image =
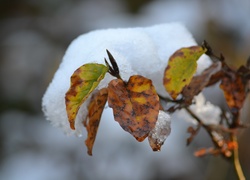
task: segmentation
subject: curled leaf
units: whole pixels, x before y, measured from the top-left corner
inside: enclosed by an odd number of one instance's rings
[[[154,128],[157,120],[160,106],[159,102],[159,98],[153,85],[152,86],[152,81],[144,77],[139,75],[135,75],[130,77],[129,81],[126,83],[120,79],[116,79],[111,81],[108,86],[108,103],[111,108],[113,108],[114,117],[116,121],[120,124],[123,129],[131,134],[139,141],[143,141],[147,137],[149,132]]]
[[[223,67],[224,75],[221,82],[220,87],[223,91],[225,99],[230,110],[234,115],[236,117],[238,117],[240,109],[242,108],[247,94],[248,84],[249,78],[248,80],[248,75],[250,72],[249,68],[245,67],[247,66],[242,66],[236,71],[232,69],[226,64],[224,62]]]
[[[246,88],[244,83],[243,82],[242,77],[237,74],[232,72],[230,77],[227,75],[222,78],[222,83],[221,81],[220,87],[223,91],[228,107],[229,105],[230,111],[234,114],[238,114],[244,103],[244,101],[246,97]]]
[[[170,123],[171,125],[170,116],[165,112],[160,110],[159,113],[157,121],[155,126],[153,130],[151,130],[148,136],[149,143],[153,151],[160,151],[161,149],[161,147],[164,143],[166,139],[169,135],[171,131]]]
[[[221,70],[212,75],[209,81],[206,86],[207,87],[211,86],[215,84],[221,80],[224,75],[224,72]]]
[[[178,50],[170,57],[169,61],[164,73],[163,83],[167,92],[168,92],[173,99],[176,99],[177,97],[181,92],[184,87],[189,84],[197,68],[197,61],[201,55],[205,53],[206,51],[207,50],[203,47],[199,46],[194,46],[186,48],[182,48]]]
[[[182,92],[182,94],[184,98],[187,103],[191,104],[193,98],[201,92],[207,85],[209,83],[212,76],[212,75],[216,74],[216,73],[221,71],[221,62],[214,62],[210,67],[203,71],[201,75],[195,76],[192,79],[189,85],[185,86]]]
[[[105,75],[109,68],[101,64],[91,63],[84,65],[80,67],[75,71],[71,77],[71,83],[70,87],[65,96],[66,109],[71,129],[75,129],[75,118],[77,114],[80,107],[91,93],[98,85],[100,81],[104,78]]]
[[[89,110],[87,119],[84,122],[84,126],[86,127],[88,134],[87,138],[85,142],[86,145],[88,149],[88,154],[91,155],[92,155],[92,150],[95,140],[99,125],[102,113],[105,105],[107,101],[108,93],[108,92],[107,88],[104,88],[94,94],[91,99],[91,101],[88,107],[88,111]]]

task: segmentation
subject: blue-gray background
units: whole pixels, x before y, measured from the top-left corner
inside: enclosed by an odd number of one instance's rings
[[[205,38],[217,52],[222,52],[232,66],[236,67],[244,63],[250,54],[250,0],[221,0],[217,1],[195,0],[188,1],[154,0],[71,0],[67,1],[59,0],[46,0],[42,1],[30,0],[0,0],[0,179],[7,180],[50,180],[59,179],[63,180],[72,179],[167,179],[237,179],[232,164],[220,157],[211,157],[197,158],[193,157],[193,152],[200,147],[209,147],[211,143],[206,133],[202,130],[199,135],[189,147],[184,146],[187,136],[186,129],[188,125],[184,120],[176,119],[172,127],[173,132],[160,153],[151,152],[148,143],[137,143],[130,135],[118,128],[107,127],[109,123],[102,122],[93,152],[94,157],[88,157],[84,144],[85,136],[81,138],[65,136],[61,130],[53,127],[45,119],[41,111],[41,98],[60,62],[69,43],[79,35],[95,29],[106,28],[144,26],[175,21],[184,22],[199,44]],[[249,140],[250,130],[241,131],[239,136],[240,148],[240,159],[246,176],[250,178],[250,145]],[[247,101],[243,117],[244,122],[249,123],[249,104]],[[224,104],[218,101],[219,97],[214,97],[210,92],[210,97],[218,104]]]

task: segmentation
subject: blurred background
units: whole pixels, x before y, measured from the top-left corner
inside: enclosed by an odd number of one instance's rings
[[[200,44],[205,38],[217,53],[222,52],[230,64],[235,67],[245,63],[250,54],[250,0],[219,0],[215,1],[203,0],[98,0],[46,0],[42,1],[30,0],[0,0],[0,179],[7,180],[69,180],[93,180],[105,180],[122,179],[126,180],[177,179],[237,179],[234,169],[233,164],[220,157],[209,156],[202,158],[195,158],[192,153],[200,147],[208,147],[212,145],[207,134],[202,130],[189,147],[185,146],[188,135],[185,129],[190,125],[182,120],[173,118],[172,125],[172,132],[162,148],[162,152],[152,152],[147,141],[140,143],[136,142],[132,136],[122,130],[116,122],[110,121],[110,110],[106,110],[103,116],[93,152],[93,157],[89,157],[84,143],[86,136],[80,137],[68,137],[59,129],[52,127],[50,123],[46,121],[41,110],[41,99],[45,91],[60,63],[66,49],[72,40],[81,34],[97,29],[123,27],[149,26],[156,24],[176,21],[183,22]],[[250,178],[250,145],[249,141],[250,131],[247,129],[239,133],[240,150],[240,160],[246,177]],[[249,112],[250,104],[246,102],[243,118],[244,122],[249,123]]]

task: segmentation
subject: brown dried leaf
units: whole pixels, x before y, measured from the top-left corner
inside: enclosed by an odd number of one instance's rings
[[[158,116],[160,106],[159,102],[159,98],[151,80],[139,75],[135,75],[130,77],[129,81],[126,83],[120,79],[116,79],[111,81],[108,86],[108,103],[111,108],[113,108],[114,117],[116,121],[120,124],[123,129],[131,134],[139,141],[143,141],[147,137],[149,133],[155,126]]]
[[[96,136],[98,129],[102,113],[105,105],[107,101],[108,93],[108,92],[107,88],[104,88],[100,90],[93,95],[90,103],[88,107],[89,112],[86,121],[84,121],[84,126],[86,127],[88,134],[87,138],[85,141],[85,143],[88,149],[88,154],[91,155],[92,155],[92,150]]]
[[[250,70],[249,68],[245,66],[241,66],[237,71],[237,73],[241,76],[242,76],[243,83],[245,84],[247,88],[246,90],[249,91],[250,89]],[[249,63],[248,61],[247,63]]]
[[[213,75],[219,71],[221,70],[221,62],[214,62],[210,67],[203,71],[201,75],[195,76],[192,79],[189,85],[184,87],[182,94],[185,99],[185,100],[187,103],[191,103],[194,96],[198,95],[207,85],[209,83],[212,76]]]
[[[244,101],[246,97],[246,85],[245,85],[241,76],[235,72],[229,69],[228,69],[225,75],[222,79],[222,81],[220,85],[220,88],[223,90],[226,101],[229,107],[231,112],[234,114],[238,114],[239,111],[242,107],[244,103]]]
[[[222,71],[218,71],[218,72],[212,75],[209,81],[206,86],[207,87],[211,86],[215,84],[221,80],[224,75],[224,72]]]

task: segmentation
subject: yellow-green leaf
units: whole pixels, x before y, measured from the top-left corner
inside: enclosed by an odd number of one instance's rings
[[[84,65],[80,67],[75,71],[71,77],[71,84],[69,89],[67,92],[65,97],[66,109],[71,129],[75,129],[75,118],[77,114],[80,107],[91,93],[98,85],[99,83],[104,77],[109,68],[104,65],[95,63],[90,63]]]
[[[147,137],[149,133],[155,126],[158,117],[160,106],[159,102],[159,98],[151,80],[139,75],[135,75],[130,77],[129,81],[127,83],[119,79],[115,79],[110,82],[108,86],[108,103],[111,108],[113,108],[114,117],[116,121],[120,124],[123,129],[131,134],[139,141],[143,141]]]
[[[170,95],[175,100],[185,86],[189,84],[197,68],[197,61],[201,55],[205,53],[206,49],[200,46],[193,46],[186,48],[182,48],[178,50],[171,56],[169,60],[168,65],[165,70],[164,75],[163,82],[166,90]]]

